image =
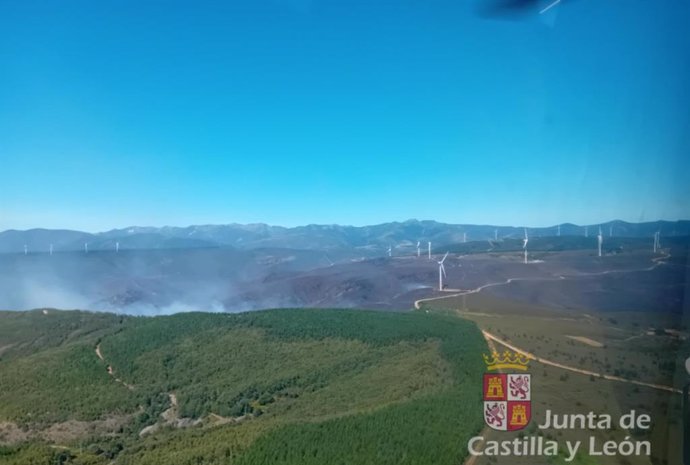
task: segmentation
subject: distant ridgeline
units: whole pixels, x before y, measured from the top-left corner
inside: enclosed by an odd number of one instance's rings
[[[347,463],[405,464],[458,464],[467,456],[466,441],[481,430],[480,393],[475,384],[484,369],[481,354],[487,346],[475,324],[456,318],[418,312],[406,314],[340,310],[303,310],[299,309],[230,314],[193,313],[151,318],[60,311],[0,312],[0,464],[55,463],[94,464],[269,464],[321,465]]]
[[[545,236],[529,237],[529,252],[553,252],[583,250],[590,250],[596,253],[597,241],[597,230],[595,233],[588,236]],[[464,254],[513,252],[522,251],[524,242],[519,238],[512,237],[499,240],[489,240],[488,246],[486,241],[475,241],[464,243],[443,244],[434,248],[434,253],[447,252]],[[606,253],[639,250],[653,251],[654,236],[645,237],[629,236],[609,237],[604,235],[602,250]],[[667,249],[675,249],[683,256],[687,255],[687,251],[690,247],[690,236],[670,236],[661,239],[661,247]]]
[[[51,249],[55,252],[74,251],[84,251],[86,243],[89,251],[106,251],[140,249],[200,248],[209,247],[234,247],[240,249],[273,248],[308,249],[353,249],[386,248],[392,243],[396,246],[413,246],[418,241],[431,241],[434,246],[464,242],[511,239],[519,240],[523,235],[524,227],[462,224],[446,224],[433,221],[410,220],[362,227],[331,225],[312,225],[289,228],[259,224],[242,225],[238,224],[177,227],[132,227],[93,234],[79,231],[38,229],[24,231],[8,230],[0,233],[0,253],[24,253],[25,245],[28,253],[48,253]],[[594,238],[600,227],[605,237],[650,238],[658,231],[663,238],[690,236],[690,221],[660,221],[640,223],[630,223],[617,220],[600,224],[586,225],[576,225],[568,223],[546,227],[529,228],[530,240],[541,237],[574,236]]]

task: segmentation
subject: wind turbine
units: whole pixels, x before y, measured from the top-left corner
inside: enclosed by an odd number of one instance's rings
[[[661,248],[660,243],[660,231],[657,231],[657,249],[660,249]]]
[[[560,223],[557,227],[557,236],[560,237],[561,235],[561,227]]]
[[[115,245],[115,250],[117,254],[119,252],[119,248],[120,246],[119,242],[116,242]]]
[[[419,240],[417,243],[417,257],[419,258],[421,254],[421,248],[420,250],[421,243]]]
[[[429,240],[428,245],[428,259],[431,260],[431,243]]]
[[[439,290],[442,291],[443,289],[443,277],[446,277],[446,273],[445,268],[443,264],[445,260],[449,254],[449,252],[446,252],[446,253],[443,258],[443,259],[437,262],[439,266]]]
[[[463,243],[466,243],[467,241],[467,233],[465,232],[463,232]]]
[[[601,227],[599,227],[598,236],[597,234],[598,246],[598,256],[601,257],[602,255],[602,251],[603,237],[601,229]]]
[[[51,257],[53,254],[53,244],[51,243],[49,247],[49,253]]]
[[[585,237],[588,237],[588,226],[585,226]]]
[[[524,232],[523,246],[524,254],[524,263],[527,264],[528,260],[527,243],[528,245],[528,235],[527,230],[525,227]]]
[[[388,256],[391,257],[392,257],[392,247],[393,246],[389,245],[388,250]]]
[[[28,253],[28,247],[25,243],[24,248],[24,254],[27,255]]]
[[[661,231],[657,231],[656,234],[656,248],[659,249],[661,248]]]
[[[498,231],[498,229],[495,229],[494,233],[494,237],[495,241],[497,241]]]
[[[658,231],[654,233],[654,253],[657,253],[660,248],[660,232]]]
[[[88,253],[88,242],[86,242],[85,241],[84,246],[85,253]]]

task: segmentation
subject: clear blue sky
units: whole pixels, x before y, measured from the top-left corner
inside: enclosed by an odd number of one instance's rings
[[[61,227],[94,231],[131,225],[267,222],[274,224],[338,223],[359,225],[414,218],[453,222],[542,225],[564,222],[593,223],[611,219],[642,220],[690,218],[690,67],[689,0],[565,0],[546,17],[530,14],[520,21],[488,20],[476,16],[471,1],[272,0],[230,1],[64,1],[0,0],[0,228]]]

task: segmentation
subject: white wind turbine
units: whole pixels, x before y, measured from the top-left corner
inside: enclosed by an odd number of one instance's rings
[[[28,253],[28,247],[25,243],[24,248],[24,254],[27,255]]]
[[[654,233],[654,253],[657,253],[660,248],[660,232],[658,231]]]
[[[120,246],[119,242],[116,242],[115,245],[115,250],[117,254],[119,251]]]
[[[657,231],[656,234],[656,248],[659,249],[661,248],[661,231]]]
[[[467,241],[467,233],[465,232],[463,232],[463,243],[466,243]]]
[[[419,258],[421,254],[421,250],[420,245],[421,247],[421,243],[419,240],[417,243],[417,257]]]
[[[388,256],[391,257],[392,257],[392,247],[393,246],[389,245],[388,250]]]
[[[528,260],[527,243],[528,245],[528,235],[527,230],[525,227],[524,232],[523,246],[524,254],[524,263],[527,264]]]
[[[588,226],[585,226],[585,237],[588,237]]]
[[[431,260],[431,243],[432,242],[428,241],[428,259]]]
[[[598,256],[601,257],[602,255],[603,236],[602,232],[601,227],[599,227],[598,236],[597,234],[598,248]]]
[[[443,258],[443,259],[437,262],[439,266],[439,290],[442,291],[443,289],[443,278],[446,277],[446,273],[445,268],[443,263],[449,254],[449,252],[446,252],[446,253]]]
[[[85,241],[84,246],[85,253],[88,253],[88,242],[86,242]]]
[[[557,236],[560,237],[561,235],[561,225],[559,224],[557,228]]]
[[[494,234],[494,240],[497,241],[498,233],[498,229],[495,229]]]
[[[52,242],[49,246],[49,253],[51,257],[53,254],[53,245]]]

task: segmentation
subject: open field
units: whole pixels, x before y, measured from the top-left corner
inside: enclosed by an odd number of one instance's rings
[[[603,313],[556,310],[503,299],[486,292],[422,303],[422,309],[451,314],[474,321],[484,330],[515,347],[537,356],[573,369],[567,370],[533,360],[530,368],[534,384],[533,398],[534,418],[543,420],[546,409],[561,413],[607,413],[616,417],[633,409],[651,414],[655,425],[649,434],[653,445],[653,463],[679,463],[680,419],[680,396],[676,393],[580,373],[579,370],[678,389],[681,385],[684,355],[689,353],[687,330],[680,324],[678,315],[631,312]],[[553,431],[545,434],[573,439],[585,439],[591,431]],[[612,438],[624,439],[628,432],[627,431],[595,432],[602,440]],[[611,458],[598,458],[588,463],[623,463]],[[627,463],[647,464],[649,460],[632,457]],[[513,458],[498,463],[524,463]],[[482,457],[476,464],[490,463]],[[638,433],[636,437],[646,437]]]

